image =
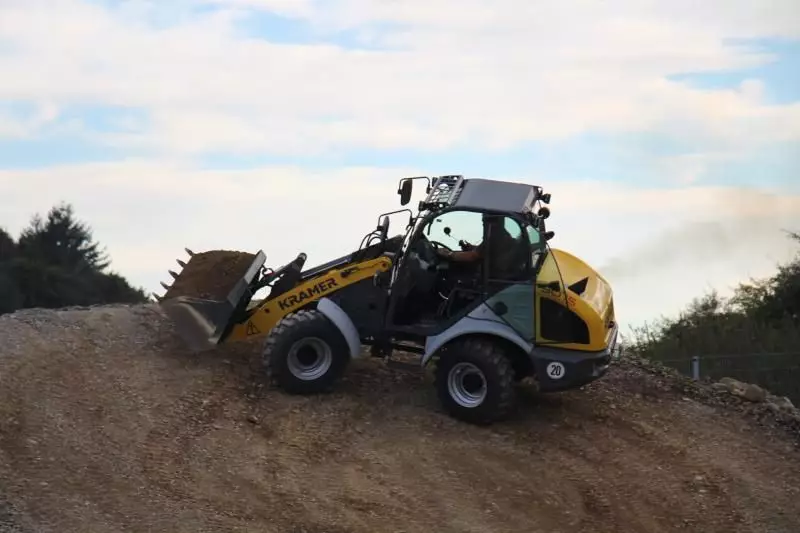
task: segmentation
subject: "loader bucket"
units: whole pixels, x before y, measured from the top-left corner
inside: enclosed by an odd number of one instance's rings
[[[255,254],[223,250],[214,250],[196,254],[187,249],[191,259],[187,262],[177,261],[183,268],[180,274],[170,271],[174,281],[171,287],[161,283],[168,291],[157,299],[161,307],[174,324],[179,335],[192,351],[203,351],[215,347],[226,333],[239,312],[246,306],[252,296],[251,283],[260,271],[267,258],[262,250]]]

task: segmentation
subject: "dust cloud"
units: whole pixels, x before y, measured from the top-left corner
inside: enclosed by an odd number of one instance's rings
[[[792,259],[800,248],[789,236],[788,231],[800,231],[800,213],[781,217],[759,218],[744,216],[733,218],[688,222],[657,234],[602,265],[598,269],[614,286],[621,321],[634,325],[665,315],[676,315],[693,299],[713,289],[728,296],[739,283],[772,275],[779,265]]]

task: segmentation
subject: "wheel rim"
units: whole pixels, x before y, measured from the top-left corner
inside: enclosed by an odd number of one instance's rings
[[[452,398],[460,405],[464,407],[471,408],[478,406],[483,402],[486,396],[486,380],[484,374],[478,367],[471,363],[462,362],[455,365],[450,371],[448,375],[448,391]]]
[[[294,343],[290,348],[287,360],[287,365],[290,372],[297,378],[304,381],[309,381],[317,379],[326,373],[331,367],[333,358],[331,349],[329,345],[320,339],[316,338],[305,338]]]

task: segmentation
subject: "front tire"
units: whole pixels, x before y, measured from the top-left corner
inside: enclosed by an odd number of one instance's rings
[[[350,359],[349,348],[345,339],[336,326],[323,314],[316,310],[300,310],[286,316],[272,329],[265,343],[263,353],[263,362],[268,376],[272,382],[285,391],[292,394],[314,394],[329,391],[344,371]]]
[[[510,359],[500,345],[486,338],[467,338],[453,341],[442,349],[436,366],[435,381],[438,397],[443,406],[452,417],[469,423],[485,425],[505,419],[511,414],[516,402],[516,393],[514,385],[514,371]]]

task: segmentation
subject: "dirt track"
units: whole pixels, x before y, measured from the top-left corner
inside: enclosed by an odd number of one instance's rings
[[[0,532],[168,532],[243,531],[300,533],[391,532],[665,532],[670,531],[787,533],[800,531],[800,453],[790,435],[768,431],[731,410],[708,407],[669,389],[664,380],[627,366],[615,370],[607,379],[584,390],[542,398],[530,394],[515,421],[485,429],[468,426],[442,415],[426,376],[386,369],[377,360],[354,364],[336,394],[309,398],[290,397],[260,386],[255,346],[240,345],[197,357],[187,353],[152,307],[112,307],[81,311],[29,311],[0,319]]]

